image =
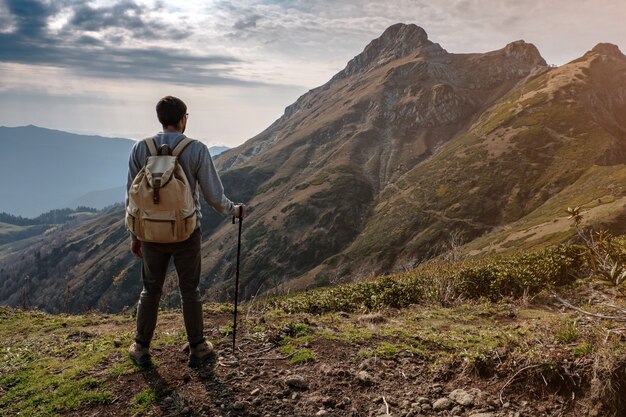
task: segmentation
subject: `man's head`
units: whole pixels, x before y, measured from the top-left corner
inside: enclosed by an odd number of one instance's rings
[[[187,120],[187,107],[183,101],[173,96],[165,96],[157,103],[156,110],[159,122],[162,124],[164,130],[175,130],[183,132],[185,131]]]

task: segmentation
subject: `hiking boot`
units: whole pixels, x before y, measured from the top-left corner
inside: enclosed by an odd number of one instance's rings
[[[141,367],[147,367],[151,366],[151,356],[148,347],[144,347],[135,341],[129,348],[129,356],[132,361],[136,364]]]
[[[214,355],[213,345],[209,342],[203,341],[194,348],[190,348],[189,359],[188,363],[190,367],[194,367],[202,364],[213,357]]]

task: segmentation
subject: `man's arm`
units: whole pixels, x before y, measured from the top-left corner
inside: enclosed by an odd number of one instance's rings
[[[199,154],[199,161],[196,174],[199,185],[206,202],[217,211],[223,214],[239,216],[241,209],[225,196],[223,186],[206,145],[202,144],[201,150]]]
[[[137,146],[142,142],[137,142],[133,147],[130,154],[129,159],[129,166],[128,173],[126,190],[125,207],[128,207],[128,192],[136,175],[140,171],[141,167],[136,158]],[[129,231],[131,239],[131,247],[130,249],[132,254],[142,259],[141,243],[138,239],[133,233]]]

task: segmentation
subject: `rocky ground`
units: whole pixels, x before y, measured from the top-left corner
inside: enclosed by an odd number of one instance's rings
[[[481,417],[597,416],[624,416],[626,365],[624,358],[624,330],[610,323],[600,324],[547,304],[472,303],[449,308],[416,306],[400,310],[390,309],[375,313],[287,314],[278,310],[244,307],[235,356],[231,350],[231,315],[226,306],[207,306],[205,319],[208,338],[216,345],[215,359],[199,369],[189,369],[180,311],[162,312],[152,350],[154,367],[142,371],[128,360],[126,350],[132,339],[133,319],[130,314],[118,316],[58,316],[7,309],[0,310],[1,345],[5,360],[0,375],[0,415],[139,416],[356,416],[379,417],[458,416]]]

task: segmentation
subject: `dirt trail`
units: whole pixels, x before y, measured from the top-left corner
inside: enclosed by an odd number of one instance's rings
[[[230,337],[223,338],[218,329],[229,323],[231,315],[219,314],[205,317],[209,338],[218,344],[215,358],[205,366],[195,369],[187,367],[187,355],[180,342],[167,345],[156,344],[152,351],[155,367],[115,377],[108,374],[108,385],[114,387],[114,401],[110,404],[81,409],[68,415],[75,416],[241,416],[259,417],[292,416],[369,416],[382,417],[463,416],[500,417],[575,416],[571,406],[560,397],[533,386],[520,390],[513,381],[506,382],[511,375],[496,375],[493,371],[475,368],[473,373],[466,372],[465,367],[438,366],[420,355],[407,352],[389,358],[365,357],[359,356],[359,341],[353,344],[322,338],[313,338],[306,345],[316,353],[317,359],[313,362],[293,365],[289,363],[293,355],[281,353],[279,344],[260,340],[244,325],[241,331],[236,357],[230,352]],[[165,334],[182,330],[181,319],[170,314],[159,323],[156,333]],[[149,388],[156,394],[148,408],[138,412],[131,411],[138,406],[132,399]],[[106,367],[127,360],[116,353],[98,374],[106,375]],[[104,323],[102,330],[93,325],[89,330],[98,333],[111,331],[111,325]],[[529,397],[540,398],[529,402]]]

